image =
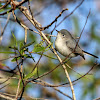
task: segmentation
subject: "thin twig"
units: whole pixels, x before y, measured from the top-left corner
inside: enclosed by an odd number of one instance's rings
[[[9,96],[5,95],[2,93],[0,93],[0,97],[8,100],[17,100]]]
[[[69,9],[67,8],[65,9],[63,9],[60,13],[54,20],[55,21],[53,21],[48,25],[44,27],[41,28],[41,30],[44,30],[48,28],[54,23],[55,23],[62,14],[64,12]]]
[[[100,97],[99,97],[95,99],[92,100],[100,100]]]
[[[8,0],[0,0],[0,3],[4,3],[8,2]]]
[[[27,39],[27,29],[25,27],[25,41],[24,41],[26,45]]]
[[[73,83],[79,80],[89,74],[89,72],[93,70],[93,68],[99,65],[100,64],[95,63],[89,70],[89,71],[77,79],[76,79],[73,81],[71,82]],[[65,85],[67,85],[68,84],[69,86],[69,82],[66,82],[68,83],[64,83],[59,85],[50,85],[46,87],[59,87]]]
[[[31,72],[32,73],[38,65],[42,57],[42,53],[38,61],[34,67]]]
[[[80,2],[81,3],[77,5],[73,11],[62,19],[56,26],[57,27],[68,17],[73,14],[76,10],[76,9],[80,7],[84,1],[85,0],[83,0]]]
[[[21,69],[20,71],[18,60],[16,58],[16,62],[17,64],[20,77],[19,78],[19,84],[22,79],[22,81],[23,87],[22,92],[20,96],[20,99],[18,100],[21,100],[22,96],[24,92],[24,82],[22,72],[23,63],[23,59],[22,58],[21,65]],[[17,89],[18,89],[17,92],[19,89],[20,84],[17,85],[19,85]],[[15,51],[15,56],[16,54],[16,49]],[[17,96],[16,94],[16,98],[17,100]]]
[[[14,57],[18,58],[20,56],[9,56],[9,57],[2,59],[0,59],[0,61],[2,61],[12,58],[16,58]]]
[[[8,24],[11,13],[9,13],[8,16],[6,24],[2,32],[1,31],[0,39],[0,43],[1,45],[2,38],[5,30]]]
[[[32,15],[31,15],[26,7],[20,6],[19,8],[21,11],[28,19],[35,27],[43,38],[45,41],[46,39],[46,42],[50,45],[52,45],[51,43],[41,30],[41,28],[40,30],[41,24],[36,21],[38,20],[32,19]],[[73,85],[71,81],[68,73],[65,65],[64,64],[62,65],[66,74],[67,79],[68,78],[70,85],[72,91],[73,99],[76,100],[74,90]],[[53,49],[53,50],[55,54],[60,62],[61,64],[62,62],[62,61],[60,57],[58,55],[53,47],[53,46],[50,47]],[[77,5],[77,8],[81,5],[81,3],[78,7]]]
[[[0,90],[3,89],[11,83],[9,83],[5,85],[1,87],[0,86]]]
[[[1,83],[0,84],[0,85],[3,84],[11,79],[12,76],[13,78],[14,74],[11,75],[11,76],[6,79],[6,80]]]
[[[83,77],[87,75],[91,70],[94,70],[92,69],[100,64],[95,63],[87,73],[77,79],[71,82],[73,82],[73,83],[79,80]],[[67,84],[66,82],[65,84]],[[64,85],[63,83],[62,85]],[[69,84],[69,83],[68,82],[68,84]]]
[[[87,16],[85,24],[82,30],[78,40],[77,42],[74,50],[75,50],[78,45],[79,41],[84,30],[88,20],[90,13],[90,12],[89,10],[88,16]]]
[[[21,79],[19,79],[17,89],[15,98],[16,98],[17,100],[19,91]]]
[[[38,80],[39,82],[30,81],[33,83],[38,84],[44,86],[53,86],[51,84],[39,79]],[[59,92],[65,96],[66,96],[71,99],[72,99],[70,96],[61,91],[55,87],[51,87],[54,89]]]
[[[11,0],[7,1],[5,5],[1,6],[0,9],[5,9],[3,8],[7,7],[7,5],[11,2],[9,1]]]
[[[24,0],[19,3],[18,1],[18,5],[15,3],[16,4],[16,8],[17,8],[29,0]],[[10,9],[10,10],[0,14],[0,16],[3,15],[8,14],[8,12],[13,12],[11,11],[15,9],[14,8]],[[16,1],[12,1],[14,2]]]
[[[30,5],[30,1],[28,1],[28,5],[32,18],[33,21],[33,15]]]

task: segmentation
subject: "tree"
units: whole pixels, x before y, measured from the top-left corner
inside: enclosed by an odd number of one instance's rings
[[[84,48],[88,47],[90,49],[91,47],[89,47],[90,43],[85,40],[87,37],[84,33],[85,27],[90,29],[86,31],[90,35],[90,40],[95,40],[98,44],[100,41],[99,37],[95,33],[96,24],[91,15],[92,11],[88,9],[86,16],[85,14],[85,19],[84,24],[79,23],[79,20],[83,20],[78,18],[80,17],[73,14],[78,10],[82,13],[83,10],[87,10],[80,6],[84,5],[84,0],[80,1],[68,0],[62,0],[64,1],[56,0],[55,1],[49,0],[32,0],[34,1],[24,0],[19,2],[14,0],[5,0],[0,2],[0,8],[1,28],[1,34],[0,39],[1,43],[0,50],[0,74],[1,88],[0,96],[2,100],[2,98],[9,99],[17,99],[21,100],[22,98],[30,100],[38,98],[39,99],[51,99],[53,98],[59,100],[65,98],[61,95],[64,95],[66,99],[71,99],[75,100],[77,99],[82,100],[82,96],[87,96],[90,92],[91,96],[89,99],[97,98],[98,95],[95,94],[97,90],[94,88],[99,86],[99,79],[95,76],[98,70],[99,70],[97,66],[99,66],[98,61],[97,63],[93,57],[89,58],[85,61],[79,57],[74,59],[70,59],[67,63],[68,57],[65,58],[59,55],[54,48],[54,40],[51,36],[56,36],[52,34],[54,34],[56,29],[69,28],[68,26],[71,22],[68,22],[69,18],[72,19],[72,23],[74,27],[74,33],[81,33],[81,34],[76,34],[77,37],[79,35],[79,42],[83,44]],[[66,8],[66,5],[73,3],[73,2],[78,4],[73,4],[74,8],[69,14],[68,11],[72,8]],[[82,90],[81,97],[78,96],[76,92],[79,90],[79,86],[82,81]],[[94,54],[99,55],[99,49],[95,46]],[[75,66],[81,66],[80,68],[81,72],[74,70],[79,68]],[[87,66],[85,73],[82,72],[83,67]],[[92,20],[93,22],[86,27],[87,23]],[[90,71],[93,71],[93,75],[89,75]],[[84,42],[80,41],[84,38]],[[92,48],[94,47],[93,42],[92,44]],[[37,93],[33,96],[32,93]],[[79,31],[81,27],[81,32]],[[59,87],[64,87],[64,89],[62,88]],[[56,13],[56,17],[54,17],[55,15]],[[32,99],[31,97],[32,94]],[[72,31],[73,34],[73,30]]]

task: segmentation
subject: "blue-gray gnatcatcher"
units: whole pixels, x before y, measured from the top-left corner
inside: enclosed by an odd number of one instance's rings
[[[98,57],[92,54],[82,50],[78,44],[77,46],[77,43],[73,36],[69,33],[71,32],[66,31],[68,30],[63,29],[59,31],[55,30],[58,32],[57,37],[55,41],[55,47],[57,51],[61,54],[66,57],[69,56],[70,58],[75,57],[79,55],[85,60],[84,53],[85,53],[92,56],[96,58],[98,58]]]

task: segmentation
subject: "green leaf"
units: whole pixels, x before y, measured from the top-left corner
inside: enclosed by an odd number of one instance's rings
[[[18,60],[22,57],[19,57],[15,58],[14,58],[10,61],[15,62],[16,60],[17,59]]]
[[[42,55],[51,59],[59,60],[57,58],[51,57],[42,53],[38,53],[36,54]]]
[[[36,72],[36,69],[31,73],[28,74],[23,78],[27,80],[28,79],[34,76]]]
[[[9,48],[16,50],[18,50],[18,48],[14,46],[9,46]]]
[[[34,47],[33,51],[31,52],[37,52],[35,53],[39,52],[44,51],[46,50],[47,52],[46,48],[47,49],[49,46],[50,47],[51,44],[46,47],[42,46],[42,43],[38,44],[37,43]],[[49,50],[51,48],[48,49]]]
[[[28,58],[28,54],[23,54],[24,57]]]
[[[24,50],[23,48],[20,52],[21,56],[22,54],[23,56]]]
[[[27,44],[26,44],[20,48],[21,50],[33,44],[35,41],[32,42]]]
[[[45,47],[41,46],[35,46],[35,47],[32,52],[40,52],[45,50]]]
[[[20,54],[24,55],[23,54],[24,50],[22,49],[21,48],[23,47],[23,43],[21,42],[20,41]]]
[[[5,9],[0,9],[0,12],[3,12],[4,10]]]
[[[15,39],[15,43],[17,47],[17,41],[15,36],[13,32],[12,31],[13,38]]]
[[[45,49],[47,49],[46,51],[50,50],[51,47],[50,47],[52,44],[49,44]],[[48,49],[47,48],[48,48]]]
[[[23,44],[24,43],[20,42],[20,51],[21,49],[23,45]]]
[[[9,54],[14,54],[16,52],[0,52],[0,53]]]

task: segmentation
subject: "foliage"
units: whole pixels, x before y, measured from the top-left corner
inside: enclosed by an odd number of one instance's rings
[[[73,0],[69,0],[64,2],[64,0],[58,0],[54,1],[50,0],[32,0],[28,2],[28,0],[24,0],[24,2],[18,2],[21,4],[16,6],[16,2],[8,1],[9,3],[5,0],[4,3],[0,2],[0,28],[1,32],[0,41],[0,80],[3,79],[0,83],[0,88],[2,93],[8,93],[11,95],[9,99],[16,98],[20,100],[23,98],[29,100],[31,100],[31,95],[32,95],[32,99],[42,98],[62,100],[66,99],[69,100],[71,99],[71,92],[69,92],[69,81],[66,77],[63,67],[59,64],[59,60],[55,54],[53,49],[54,43],[50,42],[56,40],[44,34],[48,33],[50,36],[56,33],[55,29],[59,30],[63,28],[68,28],[68,30],[76,34],[72,34],[79,37],[79,34],[82,30],[87,18],[88,20],[79,42],[83,44],[83,48],[92,53],[99,56],[100,52],[99,47],[100,40],[100,36],[97,31],[97,29],[99,26],[99,21],[94,20],[99,20],[92,16],[92,10],[88,19],[87,17],[88,13],[84,11],[88,9],[86,9],[84,3],[89,3],[84,0],[80,4],[79,0],[73,3]],[[90,57],[86,55],[86,61],[82,60],[80,57],[74,58],[70,60],[67,59],[66,61],[68,65],[66,67],[70,76],[72,81],[77,80],[73,83],[75,90],[76,98],[80,98],[85,100],[94,99],[98,97],[98,88],[100,84],[99,79],[100,79],[99,70],[99,64],[95,68],[95,58]],[[93,67],[92,71],[92,75],[87,75],[82,77],[85,73],[89,71]],[[75,6],[75,9],[70,13],[69,13],[72,6]],[[80,96],[76,94],[79,89],[82,91],[78,91],[82,94]],[[60,57],[62,60],[65,58],[60,55]],[[69,5],[69,8],[67,10],[66,5]],[[31,90],[31,94],[30,96],[28,92]],[[22,11],[20,7],[24,6]],[[10,18],[7,16],[11,13]],[[84,19],[80,16],[84,16],[85,21]],[[26,15],[22,12],[25,11]],[[6,20],[4,19],[8,19],[8,23]],[[78,80],[79,77],[81,77],[79,81]],[[91,97],[86,97],[89,95]],[[7,4],[7,6],[3,6]],[[24,11],[24,7],[26,7],[25,9]],[[98,59],[97,63],[99,63]],[[68,96],[66,96],[67,94],[68,92]],[[0,96],[2,98],[4,98]]]

